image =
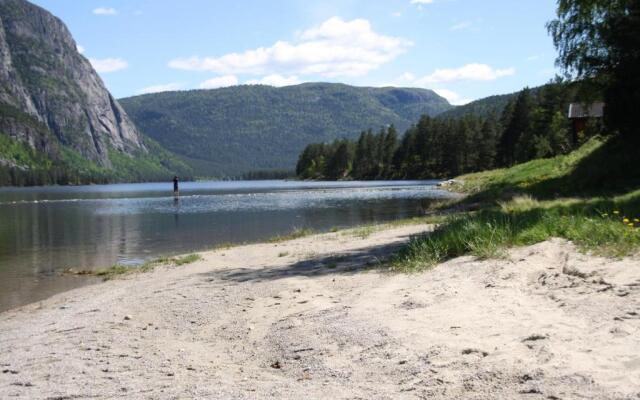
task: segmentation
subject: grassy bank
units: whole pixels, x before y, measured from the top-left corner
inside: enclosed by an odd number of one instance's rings
[[[640,187],[640,167],[638,167],[638,151],[615,138],[607,139],[596,137],[591,139],[573,153],[548,159],[540,159],[506,168],[465,175],[457,178],[458,183],[454,189],[468,194],[467,202],[492,202],[509,199],[518,194],[527,194],[539,199],[553,199],[561,197],[577,197],[588,198],[600,196],[612,196],[628,193]]]
[[[555,237],[571,240],[583,250],[609,256],[623,256],[637,252],[640,247],[640,168],[635,167],[633,150],[624,148],[617,141],[594,138],[572,154],[548,159],[537,160],[509,168],[459,177],[456,189],[469,194],[462,202],[480,204],[479,211],[451,216],[431,234],[412,240],[395,258],[392,265],[395,270],[412,271],[424,269],[451,258],[468,254],[483,258],[500,257],[508,247],[534,244]]]

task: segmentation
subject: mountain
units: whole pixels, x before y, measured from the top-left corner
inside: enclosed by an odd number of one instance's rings
[[[78,52],[76,44],[64,23],[47,11],[24,0],[0,0],[0,136],[3,145],[0,149],[0,184],[80,183],[98,181],[155,179],[173,174],[173,170],[188,171],[185,166],[139,132],[124,110],[108,91],[88,60]]]
[[[202,176],[236,176],[247,171],[273,169],[294,169],[299,152],[310,143],[328,141],[339,137],[356,138],[362,130],[371,128],[376,130],[393,123],[401,132],[417,121],[422,114],[436,115],[453,107],[433,91],[423,89],[355,87],[342,84],[324,83],[307,83],[299,85],[278,88],[260,85],[247,85],[209,90],[198,90],[149,94],[119,100],[138,127],[166,148],[179,155]]]

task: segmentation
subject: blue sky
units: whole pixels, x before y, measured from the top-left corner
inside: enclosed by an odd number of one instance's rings
[[[208,88],[250,83],[263,83],[277,86],[312,81],[340,82],[361,86],[398,86],[431,88],[458,104],[491,95],[516,91],[523,87],[543,84],[555,75],[555,51],[544,24],[555,16],[555,0],[301,0],[183,0],[179,2],[166,0],[34,0],[66,23],[85,56],[90,59],[114,95],[120,97],[156,91]]]

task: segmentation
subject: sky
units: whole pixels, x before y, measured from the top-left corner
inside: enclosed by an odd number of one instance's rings
[[[79,49],[92,63],[111,92],[118,98],[159,91],[215,88],[243,84],[263,84],[283,86],[305,82],[338,82],[359,86],[394,86],[432,88],[455,105],[496,94],[509,93],[548,82],[557,72],[554,64],[556,52],[544,25],[555,17],[555,0],[239,0],[31,0],[64,20],[75,39]]]

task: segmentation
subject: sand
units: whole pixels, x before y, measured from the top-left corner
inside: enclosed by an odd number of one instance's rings
[[[168,267],[70,291],[35,304],[0,314],[0,398],[44,399],[111,398],[322,399],[640,399],[640,258],[615,260],[580,254],[571,243],[556,239],[533,246],[511,250],[507,259],[480,261],[470,257],[457,258],[418,275],[389,274],[378,268],[381,261],[411,236],[427,231],[429,226],[417,225],[388,228],[374,232],[330,233],[277,244],[257,244],[202,253],[203,260],[191,265]]]

